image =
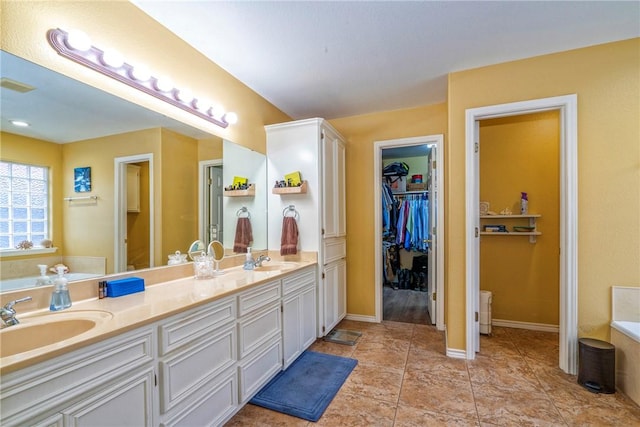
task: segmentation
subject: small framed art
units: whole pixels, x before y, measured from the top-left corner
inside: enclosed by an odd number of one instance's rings
[[[80,167],[74,169],[74,190],[76,193],[91,192],[91,167]]]

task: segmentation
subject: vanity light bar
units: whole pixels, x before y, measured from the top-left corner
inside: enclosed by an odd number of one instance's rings
[[[143,64],[134,66],[125,62],[122,56],[116,50],[104,51],[91,45],[91,41],[84,33],[77,31],[66,31],[59,29],[52,29],[47,32],[48,41],[51,45],[60,55],[79,63],[166,102],[193,114],[225,129],[228,125],[237,123],[237,115],[232,112],[226,112],[220,107],[211,105],[207,100],[194,97],[188,89],[179,89],[174,87],[172,82],[167,77],[154,77],[148,69]]]

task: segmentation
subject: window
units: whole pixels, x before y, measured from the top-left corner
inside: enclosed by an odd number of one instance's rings
[[[0,161],[0,250],[13,249],[21,242],[26,240],[32,242],[35,246],[39,246],[41,241],[48,238],[49,232],[49,188],[48,181],[49,169],[45,167],[35,166],[24,164]]]

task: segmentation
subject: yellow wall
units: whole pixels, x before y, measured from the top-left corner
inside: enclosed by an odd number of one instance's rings
[[[62,163],[62,149],[60,145],[41,140],[21,136],[0,131],[0,156],[2,160],[49,167],[49,180],[51,215],[49,227],[50,239],[58,249],[58,254],[64,254],[64,249],[62,218],[63,195],[62,188],[62,174],[63,170]],[[29,258],[29,256],[11,258],[16,260],[25,258]]]
[[[424,107],[336,119],[329,122],[346,138],[347,224],[347,313],[373,317],[375,313],[374,264],[374,223],[373,208],[374,198],[372,181],[374,177],[373,165],[374,157],[373,143],[377,141],[436,134],[445,134],[447,125],[446,103]]]
[[[100,199],[95,203],[81,203],[65,204],[63,208],[63,224],[65,247],[64,255],[102,256],[107,258],[107,273],[114,272],[114,208],[115,204],[114,193],[114,158],[143,154],[153,154],[154,186],[154,227],[157,236],[161,229],[162,219],[160,214],[161,192],[161,133],[161,129],[149,129],[71,143],[62,145],[64,170],[64,180],[63,191],[65,195],[73,195],[73,168],[91,166],[92,180],[92,191],[86,195],[96,195]],[[157,266],[161,258],[157,239],[154,257]]]
[[[537,220],[537,226],[542,235],[536,237],[536,243],[530,243],[528,237],[518,236],[492,235],[482,236],[480,240],[480,290],[492,291],[492,317],[496,319],[552,325],[559,325],[559,115],[557,111],[484,120],[480,121],[480,200],[490,202],[492,211],[498,212],[507,207],[515,214],[520,214],[520,191],[528,192],[530,214],[542,214]],[[510,232],[514,225],[529,225],[528,219],[500,219],[482,220],[483,224],[505,224]]]
[[[185,254],[189,246],[198,237],[198,194],[198,141],[167,130],[163,128],[162,133],[162,235],[162,258],[159,265],[167,264],[168,256],[178,250]]]
[[[289,121],[289,117],[183,41],[132,4],[126,1],[1,1],[0,47],[6,51],[150,109],[181,121],[207,132],[230,140],[262,153],[266,153],[264,125]],[[222,104],[226,109],[237,113],[239,121],[225,130],[193,115],[60,56],[51,48],[46,39],[46,32],[51,28],[78,29],[87,33],[96,47],[116,47],[129,62],[145,63],[150,69],[171,77],[178,87],[190,87],[194,93]]]
[[[611,285],[640,286],[640,127],[638,123],[640,112],[640,39],[628,40],[454,73],[449,76],[449,143],[446,161],[447,186],[446,223],[446,311],[449,348],[465,349],[465,109],[575,93],[578,97],[578,307],[579,335],[607,339],[609,334],[610,308],[610,289]]]

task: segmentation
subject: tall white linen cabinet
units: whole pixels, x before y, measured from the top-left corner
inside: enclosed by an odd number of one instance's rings
[[[273,250],[280,250],[283,216],[296,216],[299,233],[298,251],[318,251],[317,329],[319,338],[330,332],[346,314],[346,240],[345,193],[345,143],[343,137],[324,119],[315,118],[266,126],[268,170],[268,184],[273,187],[289,173],[300,172],[302,181],[306,181],[306,191],[278,193],[269,192],[268,205],[268,247]]]

